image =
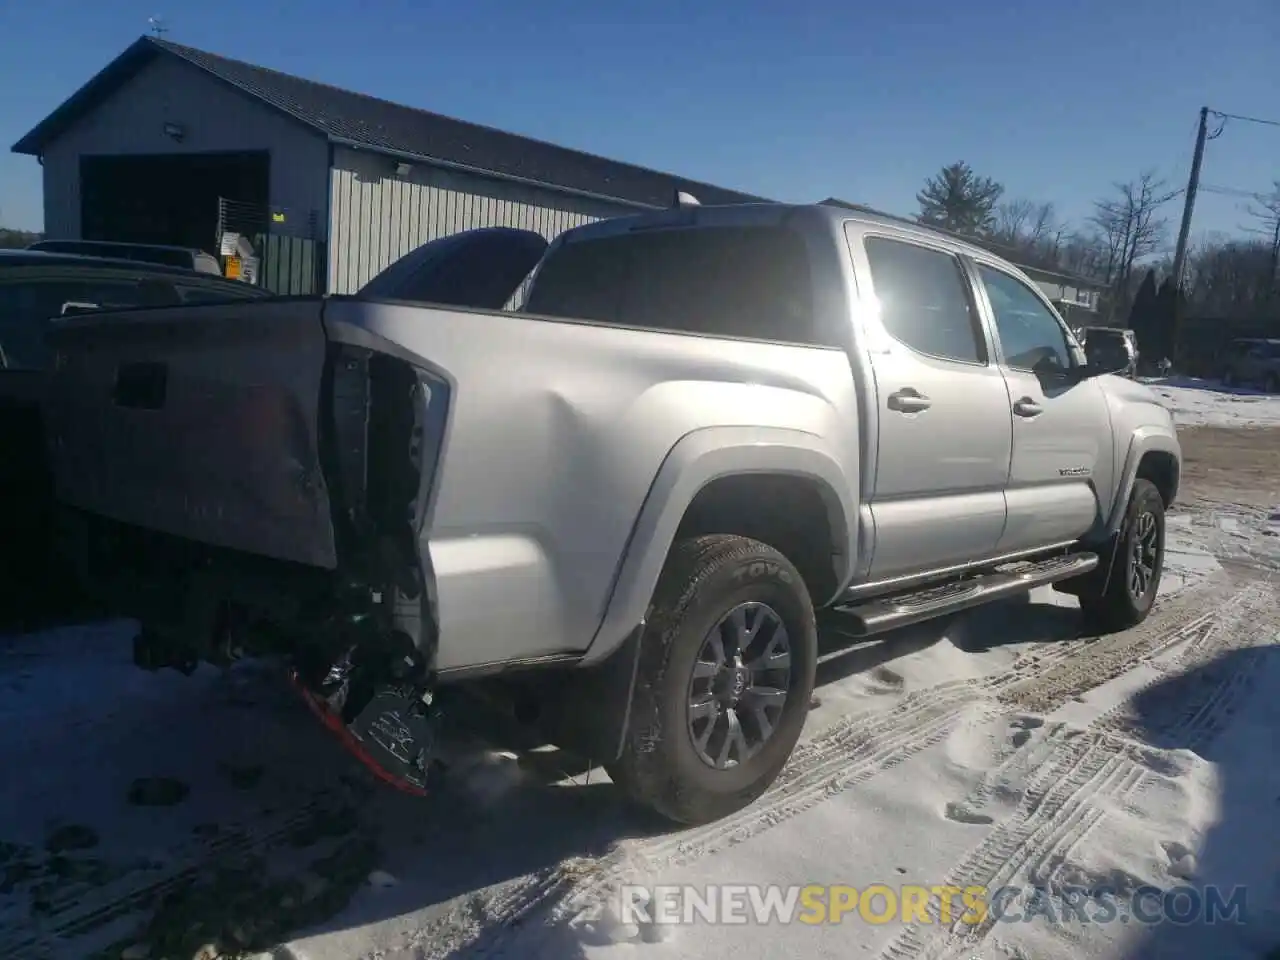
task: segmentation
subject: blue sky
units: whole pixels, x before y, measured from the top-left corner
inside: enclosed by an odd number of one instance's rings
[[[1280,120],[1280,4],[1273,0],[1228,0],[1220,5],[1186,0],[1078,0],[1074,2],[899,0],[888,3],[635,0],[468,0],[326,0],[213,3],[188,0],[0,2],[0,225],[37,228],[42,225],[40,171],[34,159],[7,153],[9,146],[146,29],[149,15],[160,15],[170,25],[169,39],[329,83],[571,146],[783,200],[815,200],[834,195],[901,213],[915,213],[915,191],[943,164],[960,159],[1006,184],[1009,196],[1055,201],[1062,216],[1079,221],[1111,184],[1154,166],[1177,187],[1186,183],[1199,107]],[[1280,128],[1231,123],[1206,153],[1204,183],[1263,191],[1280,175]],[[1197,206],[1194,235],[1250,225],[1241,199],[1203,194]],[[1169,206],[1172,229],[1180,210]]]

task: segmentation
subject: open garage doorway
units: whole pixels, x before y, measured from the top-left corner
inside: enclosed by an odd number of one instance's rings
[[[270,154],[266,151],[154,155],[97,156],[81,157],[81,239],[163,244],[195,248],[217,255],[219,198],[230,198],[266,209],[269,198]]]

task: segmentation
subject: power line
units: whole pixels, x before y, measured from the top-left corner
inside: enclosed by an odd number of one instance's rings
[[[1280,120],[1274,120],[1229,113],[1210,109],[1210,112],[1215,116],[1224,120],[1234,120],[1267,126],[1280,127]]]
[[[1201,184],[1198,190],[1208,193],[1244,199],[1262,199],[1267,195],[1259,191],[1254,191],[1231,187],[1208,184]]]

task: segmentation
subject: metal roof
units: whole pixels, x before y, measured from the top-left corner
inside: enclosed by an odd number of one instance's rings
[[[35,155],[154,60],[162,56],[174,57],[316,131],[333,143],[377,151],[405,159],[450,166],[646,206],[670,207],[677,190],[694,194],[703,203],[759,202],[763,198],[617,161],[323,84],[149,36],[143,35],[14,145],[12,152]]]

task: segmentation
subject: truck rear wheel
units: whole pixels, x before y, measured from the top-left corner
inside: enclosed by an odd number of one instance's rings
[[[1112,542],[1114,548],[1111,574],[1104,588],[1101,578],[1095,578],[1078,596],[1081,607],[1090,625],[1102,632],[1113,632],[1133,627],[1145,619],[1154,604],[1162,573],[1165,544],[1165,516],[1163,499],[1153,483],[1141,478],[1135,481],[1120,532]]]
[[[713,821],[751,804],[774,782],[797,742],[807,715],[815,679],[817,639],[813,605],[800,574],[782,554],[766,544],[736,535],[707,535],[680,541],[673,546],[656,588],[642,645],[627,736],[621,757],[607,769],[612,779],[635,800],[678,823],[691,824]]]

